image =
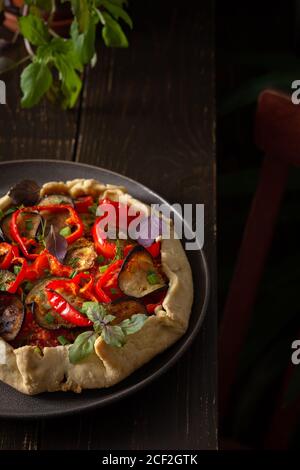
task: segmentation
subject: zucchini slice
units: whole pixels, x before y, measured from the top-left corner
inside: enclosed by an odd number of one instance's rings
[[[133,248],[125,259],[121,268],[118,278],[118,285],[122,292],[128,296],[136,298],[141,298],[153,292],[163,289],[167,284],[155,266],[153,259],[149,252],[141,246],[137,246]]]
[[[16,295],[5,292],[0,292],[0,337],[6,341],[11,341],[15,339],[19,332],[22,326],[24,318],[24,306],[20,299]]]

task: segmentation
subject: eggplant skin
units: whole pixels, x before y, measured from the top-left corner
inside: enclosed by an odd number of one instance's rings
[[[134,299],[126,298],[128,299],[118,299],[114,301],[107,305],[107,309],[109,314],[114,315],[116,318],[113,320],[112,325],[116,325],[126,319],[131,318],[132,315],[139,314],[143,314],[147,315],[147,311],[145,306],[138,300]]]
[[[118,278],[118,284],[121,291],[127,296],[135,298],[141,298],[149,294],[165,288],[166,284],[163,278],[155,266],[152,256],[146,249],[141,246],[137,246],[131,250],[125,259],[122,265]],[[153,275],[157,282],[149,282],[149,275]]]
[[[48,278],[36,284],[28,294],[25,300],[26,305],[31,305],[32,312],[35,320],[42,328],[49,330],[54,330],[58,329],[62,327],[69,328],[75,328],[76,326],[68,322],[64,322],[62,318],[58,313],[53,310],[48,302],[45,290],[45,287],[50,281],[59,278]]]
[[[7,341],[11,341],[15,339],[21,329],[24,319],[25,315],[24,310],[24,306],[20,299],[15,295],[4,292],[0,292],[0,336],[3,340]]]
[[[72,267],[75,270],[79,272],[88,270],[92,268],[97,257],[97,254],[93,242],[88,240],[85,238],[81,238],[69,246],[67,254],[63,264],[65,264]]]

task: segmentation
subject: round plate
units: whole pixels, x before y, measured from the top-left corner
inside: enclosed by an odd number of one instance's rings
[[[200,328],[206,309],[208,300],[209,280],[206,261],[202,250],[187,252],[192,267],[194,284],[196,286],[193,310],[191,316],[188,330],[184,336],[170,348],[156,357],[118,384],[107,389],[85,390],[80,394],[69,392],[44,393],[36,396],[26,396],[0,381],[0,416],[16,418],[43,418],[63,415],[90,409],[111,403],[138,390],[159,376],[175,363],[191,344]],[[50,160],[25,160],[27,161],[0,162],[0,181],[1,193],[4,194],[17,182],[24,179],[34,179],[40,184],[50,181],[59,181],[80,178],[93,178],[105,183],[124,185],[130,194],[147,203],[167,203],[160,196],[141,184],[119,174],[100,168],[83,164]],[[174,218],[180,219],[180,215],[173,212]]]

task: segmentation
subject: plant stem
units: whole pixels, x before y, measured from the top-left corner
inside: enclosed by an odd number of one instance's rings
[[[32,56],[28,55],[24,57],[17,62],[11,65],[11,66],[4,70],[0,72],[0,75],[10,72],[12,70],[13,70],[23,63],[30,59],[30,57]]]

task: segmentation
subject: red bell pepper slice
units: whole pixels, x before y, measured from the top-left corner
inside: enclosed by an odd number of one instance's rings
[[[51,205],[47,206],[35,206],[22,208],[15,211],[12,216],[10,223],[10,232],[13,239],[19,246],[23,254],[29,259],[34,259],[39,255],[36,253],[29,253],[28,248],[28,244],[31,244],[32,240],[28,240],[22,237],[19,232],[17,221],[20,213],[38,211],[38,212],[42,211],[55,212],[69,211],[70,217],[65,220],[67,225],[75,226],[76,230],[66,237],[65,237],[69,245],[74,242],[81,237],[84,231],[84,227],[83,223],[80,218],[76,212],[71,206],[67,205]]]
[[[162,242],[158,241],[153,243],[148,247],[145,247],[148,252],[150,253],[153,258],[157,258],[159,256],[161,249],[161,243]]]
[[[85,316],[75,308],[60,294],[54,290],[60,288],[66,288],[68,281],[55,280],[50,282],[45,286],[48,301],[53,309],[65,320],[77,326],[83,327],[92,326],[93,323]]]
[[[16,277],[15,281],[12,282],[7,290],[7,292],[14,294],[22,283],[26,280],[27,266],[27,261],[23,258],[16,257],[15,259],[14,257],[13,264],[21,263],[21,268],[19,272]]]
[[[92,322],[87,318],[85,317],[70,304],[59,294],[54,291],[50,291],[46,289],[48,301],[53,309],[65,320],[77,326],[84,327],[91,326]]]
[[[150,314],[154,314],[155,312],[156,307],[162,305],[164,299],[167,291],[164,291],[160,292],[155,292],[146,296],[143,300],[143,304],[144,303],[148,313]]]
[[[17,246],[8,244],[9,243],[4,242],[0,244],[0,257],[3,257],[0,263],[0,269],[6,270],[10,267],[14,258],[19,256],[19,251]]]
[[[118,286],[118,275],[122,266],[123,260],[117,260],[109,266],[102,276],[100,277],[95,286],[95,290],[98,297],[99,301],[107,303],[123,296],[123,294]]]
[[[88,212],[89,207],[91,207],[92,206],[94,202],[92,196],[84,196],[77,199],[74,204],[75,206],[75,210],[79,213],[84,213]]]

